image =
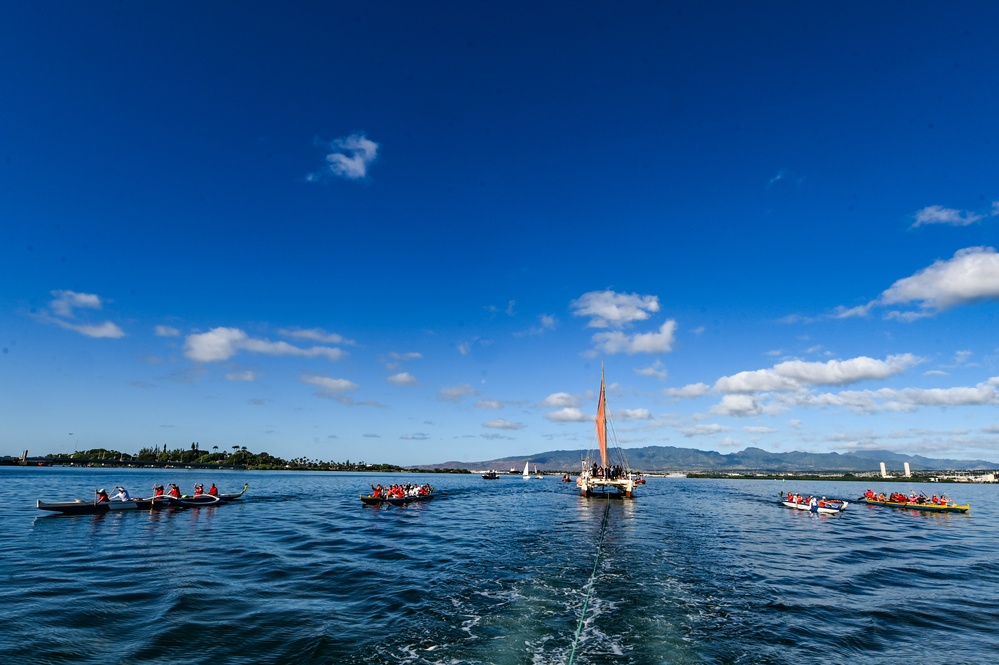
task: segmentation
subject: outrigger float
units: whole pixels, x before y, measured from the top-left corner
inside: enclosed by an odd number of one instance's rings
[[[38,509],[62,513],[66,515],[101,514],[112,512],[143,511],[157,510],[172,507],[202,507],[226,503],[240,499],[246,492],[249,484],[245,484],[240,492],[216,495],[204,494],[193,496],[184,495],[180,497],[165,495],[155,497],[134,499],[127,501],[88,502],[78,499],[71,501],[57,502],[35,501]]]

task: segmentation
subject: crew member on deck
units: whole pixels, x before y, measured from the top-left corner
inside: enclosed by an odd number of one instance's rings
[[[181,494],[178,486],[174,483],[170,483],[170,487],[169,494],[172,497],[176,498],[180,498]]]
[[[95,503],[105,503],[109,502],[109,498],[107,492],[102,488],[95,490]]]
[[[198,496],[203,494],[204,492],[203,484],[199,483],[198,482],[195,486],[194,491],[194,496]]]
[[[218,490],[215,484],[213,482],[208,490],[208,494],[212,496],[218,496],[219,494]]]

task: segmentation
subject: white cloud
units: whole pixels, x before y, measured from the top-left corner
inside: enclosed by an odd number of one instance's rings
[[[476,396],[479,394],[469,383],[464,385],[442,388],[438,393],[441,400],[452,402],[456,402],[468,396]]]
[[[759,415],[762,411],[761,407],[752,396],[744,394],[729,394],[723,396],[721,402],[710,409],[710,412],[717,415],[734,416],[739,417]]]
[[[620,331],[613,331],[595,334],[592,338],[595,346],[595,351],[611,354],[622,353],[632,354],[639,353],[663,353],[671,351],[677,325],[675,320],[669,320],[664,323],[657,332],[629,335]]]
[[[554,422],[579,422],[594,421],[594,415],[585,414],[577,408],[571,407],[567,407],[556,411],[545,414],[545,418]]]
[[[324,393],[336,393],[351,392],[357,390],[360,386],[348,380],[316,375],[305,375],[301,377],[302,381],[319,387]]]
[[[243,331],[237,328],[217,327],[207,332],[188,335],[185,342],[185,354],[189,359],[200,362],[219,362],[230,358],[240,351],[246,351],[268,355],[281,356],[287,355],[305,357],[325,357],[334,361],[342,358],[345,354],[341,349],[318,346],[303,348],[281,341],[276,342],[251,338]]]
[[[51,309],[55,315],[66,318],[70,318],[74,317],[74,310],[80,308],[93,309],[98,310],[102,309],[102,302],[99,296],[92,294],[81,293],[65,290],[55,290],[50,292],[55,298],[50,304]]]
[[[334,344],[355,345],[354,341],[335,333],[331,333],[318,328],[304,329],[282,329],[278,331],[280,335],[296,339],[301,339],[318,342],[325,344]]]
[[[115,324],[109,321],[104,322],[100,324],[77,324],[57,319],[51,319],[52,322],[65,329],[71,330],[92,338],[120,338],[125,336],[125,333]]]
[[[587,292],[569,304],[574,316],[591,317],[587,327],[606,328],[621,328],[635,321],[647,320],[652,313],[658,312],[660,308],[657,296],[632,294],[623,294],[606,290]]]
[[[621,421],[634,420],[649,420],[653,418],[649,410],[644,408],[640,408],[638,409],[622,409],[614,411],[614,418]]]
[[[711,390],[710,386],[704,383],[698,383],[694,384],[689,384],[680,388],[667,388],[662,391],[667,396],[677,398],[693,398],[700,397],[706,394]]]
[[[335,139],[328,144],[329,149],[333,151],[324,157],[328,165],[316,172],[307,175],[306,180],[312,182],[318,181],[328,177],[340,177],[353,180],[366,177],[368,168],[372,162],[376,159],[379,145],[368,139],[362,132],[345,137]]]
[[[923,315],[928,315],[958,305],[983,300],[999,299],[999,255],[993,247],[971,247],[957,251],[952,259],[944,261],[940,260],[909,277],[897,281],[879,297],[879,303],[888,306],[918,303]],[[906,318],[905,314],[898,314],[895,318]],[[917,318],[911,312],[908,318]]]
[[[392,359],[401,361],[419,359],[423,357],[421,353],[417,352],[407,352],[405,353],[391,352],[388,354]]]
[[[337,348],[316,346],[305,348],[298,347],[283,341],[272,342],[272,341],[251,338],[247,338],[239,344],[240,348],[253,352],[269,355],[282,356],[287,355],[305,357],[325,357],[334,361],[341,359],[345,354],[342,350]]]
[[[162,325],[157,325],[154,329],[154,334],[159,337],[178,337],[181,333],[179,329],[170,326]]]
[[[66,329],[94,338],[120,338],[125,336],[124,331],[110,320],[97,324],[78,322],[76,318],[76,309],[83,309],[101,310],[103,306],[101,298],[94,294],[81,293],[65,290],[55,290],[50,293],[55,297],[49,306],[49,312],[42,312],[38,318]]]
[[[719,378],[713,388],[723,393],[743,393],[765,391],[793,391],[805,386],[816,385],[842,385],[867,380],[881,380],[900,373],[923,360],[911,354],[890,355],[883,361],[865,357],[859,357],[843,361],[835,360],[824,362],[786,361],[767,369],[740,372],[732,376]]]
[[[776,433],[779,431],[776,429],[771,427],[761,426],[747,426],[743,427],[743,431],[753,434],[769,434]]]
[[[401,372],[388,377],[387,382],[398,385],[414,385],[418,383],[416,377],[407,372]]]
[[[967,226],[984,219],[987,215],[947,208],[937,205],[932,205],[919,210],[914,216],[915,221],[910,228],[933,224],[942,224],[954,226]],[[992,210],[996,209],[995,202]]]
[[[784,403],[789,406],[843,407],[858,413],[868,414],[886,412],[896,412],[901,413],[912,412],[922,407],[999,406],[999,377],[994,377],[986,381],[970,387],[964,386],[940,389],[918,389],[914,388],[853,391],[814,394],[804,391],[783,398]]]
[[[239,329],[222,327],[217,327],[208,332],[188,335],[185,344],[185,355],[192,360],[200,362],[215,362],[229,359],[236,354],[239,343],[247,338],[246,333]]]
[[[635,370],[637,374],[656,378],[664,380],[668,377],[668,371],[660,360],[657,359],[653,364],[648,367],[642,368]]]
[[[717,424],[698,424],[696,426],[679,430],[682,435],[688,438],[696,436],[705,436],[730,431],[730,428]]]
[[[483,423],[483,427],[494,429],[511,430],[518,430],[526,426],[521,423],[516,423],[508,421],[504,419],[496,419]]]
[[[256,376],[254,372],[249,370],[244,371],[227,373],[225,379],[232,381],[252,382],[256,380]]]
[[[579,403],[579,398],[568,393],[562,392],[558,392],[549,395],[541,402],[541,406],[546,407],[576,407]]]
[[[993,247],[978,246],[958,250],[951,259],[938,261],[908,277],[896,281],[876,299],[864,305],[849,308],[839,307],[831,314],[835,318],[865,317],[876,307],[913,306],[917,309],[888,311],[884,318],[905,321],[912,321],[932,316],[944,310],[957,306],[987,300],[999,300],[999,255]]]
[[[503,408],[502,402],[492,399],[481,399],[473,405],[478,408],[493,409],[499,409]]]

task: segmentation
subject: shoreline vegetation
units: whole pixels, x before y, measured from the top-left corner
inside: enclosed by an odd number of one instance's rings
[[[118,451],[99,448],[71,453],[58,453],[35,457],[12,457],[0,458],[1,465],[46,466],[186,468],[242,470],[342,471],[429,473],[472,473],[466,469],[435,468],[423,469],[409,468],[385,463],[371,464],[364,461],[350,462],[325,461],[301,457],[288,460],[273,456],[265,452],[253,453],[244,446],[231,446],[229,451],[213,445],[210,451],[201,449],[198,443],[192,443],[190,449],[144,448],[135,455]]]
[[[404,467],[392,464],[343,461],[326,461],[301,457],[286,460],[264,452],[255,453],[242,446],[232,446],[227,450],[214,445],[208,450],[203,449],[195,441],[190,448],[145,447],[135,455],[102,448],[32,457],[0,457],[0,465],[154,468],[184,468],[240,470],[338,471],[345,472],[477,474],[481,471],[465,468],[435,467]],[[955,471],[913,471],[910,476],[894,475],[882,478],[879,472],[800,471],[730,470],[722,471],[693,470],[669,473],[651,471],[642,473],[647,477],[668,476],[698,479],[823,481],[884,482],[925,482],[954,483],[969,482],[969,478],[954,475]],[[578,473],[573,469],[541,469],[540,473],[553,476]]]

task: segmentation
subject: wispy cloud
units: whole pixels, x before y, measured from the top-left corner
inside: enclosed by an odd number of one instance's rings
[[[451,402],[457,402],[466,397],[473,396],[478,396],[479,393],[469,384],[459,385],[461,386],[446,387],[441,389],[438,394],[441,400]]]
[[[496,419],[485,422],[481,425],[484,427],[493,429],[510,430],[519,430],[526,426],[522,423],[513,422],[503,419]]]
[[[336,333],[331,333],[318,328],[303,329],[293,328],[291,329],[281,329],[277,332],[282,336],[294,339],[299,339],[327,344],[355,345],[356,342]]]
[[[379,145],[369,139],[362,133],[358,133],[349,136],[335,139],[327,143],[316,142],[332,151],[325,155],[326,166],[306,176],[306,180],[310,182],[317,182],[329,177],[335,177],[353,180],[362,179],[367,176],[368,168],[375,160],[377,156]]]
[[[217,362],[227,360],[241,351],[245,351],[275,356],[322,357],[335,361],[347,355],[336,347],[316,346],[306,348],[295,346],[283,341],[275,341],[253,338],[241,329],[225,327],[216,327],[207,332],[187,335],[185,342],[185,354],[189,359],[199,362]]]
[[[636,369],[635,372],[642,376],[652,377],[664,380],[668,377],[668,371],[661,361],[657,359],[653,364],[647,367]]]
[[[954,226],[967,226],[999,214],[999,202],[993,202],[991,210],[985,213],[959,210],[936,205],[926,207],[916,212],[914,216],[914,221],[910,228],[916,228],[922,226],[940,224]]]
[[[154,327],[154,334],[159,337],[175,337],[180,336],[181,332],[180,330],[174,327],[163,325],[158,325]]]
[[[39,319],[58,326],[93,338],[120,338],[125,336],[124,331],[110,320],[99,323],[92,323],[84,322],[78,319],[78,310],[102,310],[103,302],[99,295],[82,293],[66,290],[55,290],[50,293],[54,297],[49,306],[48,310],[42,312],[38,315]]]
[[[335,393],[352,392],[358,389],[358,385],[346,379],[341,379],[318,375],[303,375],[302,381],[318,387],[324,392],[329,393]]]

